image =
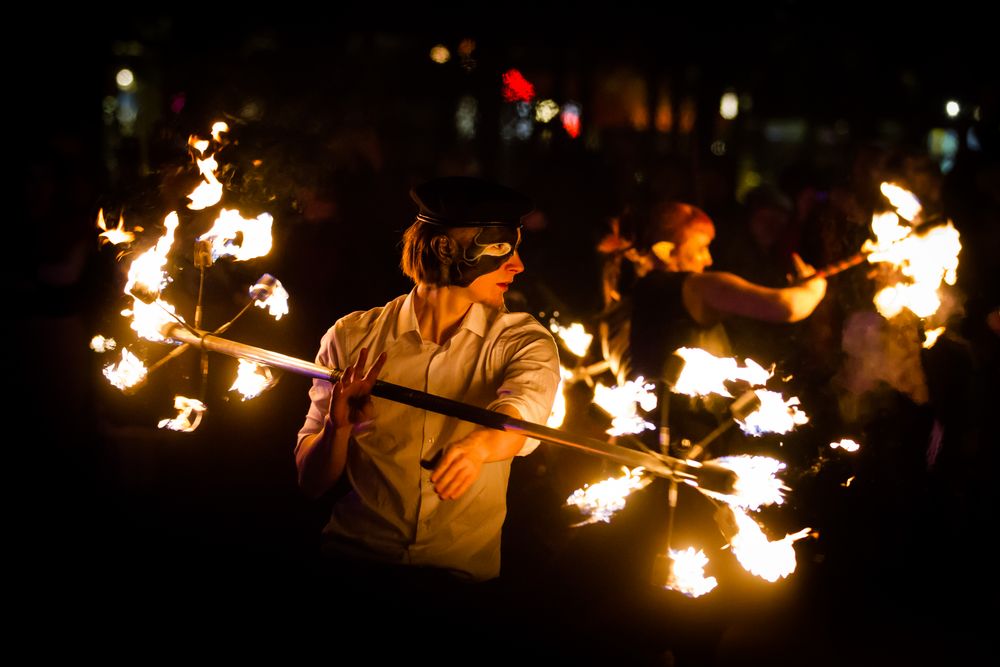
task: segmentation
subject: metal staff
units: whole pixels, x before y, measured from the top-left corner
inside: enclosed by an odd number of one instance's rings
[[[653,474],[726,494],[732,493],[736,475],[732,470],[719,465],[643,452],[612,444],[593,438],[569,433],[450,399],[386,382],[377,379],[372,390],[372,395],[495,429],[517,433],[553,444],[576,449],[634,467],[640,466]],[[198,348],[252,361],[309,377],[334,382],[339,380],[343,371],[330,368],[269,350],[217,337],[206,332],[196,335],[183,327],[171,324],[164,333],[167,337]]]

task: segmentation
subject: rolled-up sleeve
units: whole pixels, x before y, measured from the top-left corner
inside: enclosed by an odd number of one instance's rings
[[[560,381],[558,350],[552,336],[539,325],[535,325],[513,331],[504,336],[503,355],[505,359],[502,382],[497,391],[497,398],[486,407],[494,411],[503,405],[515,408],[524,420],[545,426],[549,417]],[[540,441],[528,438],[517,455],[526,456],[537,448]]]
[[[317,433],[321,430],[328,411],[332,388],[331,382],[321,379],[313,379],[311,388],[308,393],[311,401],[304,423],[298,434],[295,448],[296,454],[303,439],[307,436]],[[315,359],[315,363],[330,368],[339,368],[339,361],[337,335],[337,325],[328,330],[321,339],[320,347]]]

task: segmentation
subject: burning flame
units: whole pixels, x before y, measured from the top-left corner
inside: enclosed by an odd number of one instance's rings
[[[745,367],[739,367],[735,359],[716,357],[705,351],[697,348],[681,348],[674,352],[685,360],[685,365],[672,390],[673,392],[692,396],[705,396],[714,393],[727,397],[731,395],[724,385],[723,381],[744,380],[754,386],[763,386],[772,375],[771,371],[766,370],[751,359],[745,359]]]
[[[560,365],[560,380],[555,397],[550,415],[546,423],[546,425],[552,428],[557,428],[561,427],[565,419],[567,410],[564,390],[566,381],[574,377],[574,372]]]
[[[268,367],[251,362],[240,358],[236,379],[229,391],[235,390],[240,392],[244,401],[254,398],[274,385],[276,381],[273,377]]]
[[[875,294],[874,302],[879,312],[886,318],[892,318],[906,308],[919,317],[928,317],[937,311],[941,303],[937,293],[942,281],[953,286],[957,278],[958,256],[961,249],[959,234],[950,221],[946,225],[934,227],[923,234],[917,234],[912,227],[899,224],[899,216],[893,213],[884,213],[873,217],[872,228],[876,241],[866,240],[861,251],[868,253],[868,261],[872,263],[883,262],[894,266],[910,281],[889,286]],[[898,208],[900,216],[910,219],[920,213],[919,203],[911,204],[909,200],[913,195],[891,184],[883,184],[882,190]]]
[[[96,352],[103,353],[116,349],[117,345],[116,341],[112,338],[106,338],[101,335],[95,335],[90,342],[89,347]]]
[[[127,349],[122,349],[121,358],[117,364],[110,364],[104,367],[103,374],[114,386],[123,391],[141,382],[145,378],[147,371],[142,361]]]
[[[900,216],[909,221],[913,221],[918,216],[922,209],[922,206],[917,198],[909,191],[892,183],[884,182],[879,186],[882,193],[890,202],[897,211]]]
[[[171,419],[163,419],[158,423],[158,427],[183,432],[192,432],[198,427],[202,419],[202,415],[206,410],[206,406],[200,400],[177,395],[174,402],[174,408],[178,410],[178,415]],[[192,413],[194,417],[193,423],[191,420]]]
[[[838,442],[834,442],[830,443],[830,447],[834,449],[840,448],[848,452],[857,452],[860,448],[859,443],[849,439],[843,439]]]
[[[204,180],[187,196],[191,201],[187,207],[193,210],[202,210],[216,204],[221,201],[223,186],[217,179],[215,173],[218,168],[218,163],[212,155],[206,158],[196,158],[196,162]],[[195,145],[197,149],[200,145],[200,141]],[[207,149],[207,140],[204,145]],[[203,154],[205,149],[200,149]]]
[[[116,245],[123,243],[129,243],[135,240],[135,233],[124,230],[124,217],[120,214],[118,226],[113,229],[108,229],[105,222],[103,214],[103,209],[99,209],[97,223],[97,227],[103,231],[99,236],[101,243],[109,243]]]
[[[176,212],[171,212],[164,220],[165,230],[155,246],[135,259],[129,267],[128,276],[124,291],[134,298],[132,310],[124,310],[122,314],[133,318],[131,326],[140,337],[153,341],[164,341],[161,331],[165,324],[174,321],[170,314],[174,312],[174,306],[159,299],[159,294],[171,280],[164,268],[179,220]]]
[[[210,145],[209,141],[205,139],[201,139],[195,135],[191,135],[188,141],[188,145],[196,150],[203,155]]]
[[[229,133],[229,127],[227,123],[220,121],[218,121],[213,124],[211,131],[212,137],[217,143],[221,142],[221,133]]]
[[[550,319],[550,330],[560,338],[568,350],[578,357],[583,357],[588,351],[594,336],[587,332],[581,323],[573,323],[568,327],[563,327],[558,324],[555,319]]]
[[[613,436],[638,433],[646,429],[652,429],[656,427],[640,417],[637,410],[637,405],[647,412],[656,407],[657,401],[653,384],[645,384],[641,376],[633,381],[628,381],[622,385],[609,388],[600,383],[595,385],[593,402],[612,417],[612,427],[606,432]]]
[[[695,551],[694,547],[688,547],[685,551],[669,549],[669,556],[671,560],[670,574],[665,587],[683,594],[689,597],[699,597],[713,590],[718,584],[716,577],[704,577],[704,567],[710,562],[702,550]]]
[[[275,320],[280,320],[283,315],[288,314],[288,302],[289,294],[283,287],[280,282],[276,280],[273,286],[273,290],[264,300],[258,299],[253,302],[258,307],[268,310],[269,314],[275,318]]]
[[[212,228],[197,240],[209,240],[212,245],[212,255],[215,260],[228,256],[234,257],[238,262],[264,256],[271,250],[272,244],[271,228],[273,219],[269,213],[262,213],[255,219],[244,219],[237,210],[222,209]],[[237,239],[241,239],[239,245],[235,244]]]
[[[925,349],[929,349],[933,347],[939,338],[945,331],[946,327],[942,326],[924,332],[925,339],[922,345]]]
[[[651,480],[643,476],[644,469],[640,467],[632,469],[623,466],[624,475],[618,478],[613,477],[575,491],[567,499],[566,504],[578,507],[584,514],[588,515],[588,519],[576,525],[580,526],[601,521],[608,523],[615,513],[624,508],[626,499],[632,492],[642,488],[649,484]]]
[[[786,577],[795,571],[796,560],[793,543],[809,534],[811,528],[805,528],[780,540],[769,541],[755,520],[739,509],[732,509],[738,531],[730,542],[734,554],[741,565],[747,572],[773,583],[780,578]]]
[[[764,433],[787,433],[799,425],[809,422],[808,416],[797,407],[801,403],[797,397],[791,397],[786,401],[780,393],[761,389],[756,389],[755,393],[760,401],[760,406],[743,420],[739,422],[742,430],[749,435],[760,435]]]
[[[774,504],[781,505],[784,501],[783,493],[789,490],[776,475],[787,466],[784,463],[770,457],[741,455],[724,457],[712,460],[713,462],[733,470],[737,475],[732,494],[721,494],[698,487],[701,492],[711,497],[724,501],[732,507],[744,508],[756,511],[761,507]]]

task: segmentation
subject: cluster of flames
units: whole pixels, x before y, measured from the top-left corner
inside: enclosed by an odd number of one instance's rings
[[[943,283],[954,285],[957,279],[958,257],[961,247],[959,234],[949,219],[942,225],[928,225],[922,230],[922,205],[912,193],[892,183],[881,183],[881,191],[896,211],[874,214],[871,225],[875,238],[864,243],[862,249],[870,263],[885,263],[894,267],[902,277],[879,290],[874,297],[874,303],[880,314],[889,320],[906,310],[925,320],[936,314],[942,304],[939,291]],[[930,348],[946,328],[942,326],[926,330],[924,346]],[[901,224],[901,218],[911,224]]]
[[[163,333],[174,323],[188,324],[162,295],[172,280],[167,263],[182,219],[177,211],[171,211],[163,220],[163,233],[151,247],[136,255],[129,265],[124,293],[132,300],[130,306],[122,311],[139,338],[156,342],[168,342]],[[212,262],[228,257],[233,261],[244,261],[266,256],[272,248],[272,216],[265,212],[254,218],[244,218],[237,209],[221,208],[211,228],[196,240],[209,246]],[[215,157],[224,144],[223,135],[229,132],[226,123],[218,122],[213,125],[210,140],[192,136],[188,144],[201,175],[201,181],[188,196],[190,211],[200,211],[221,204],[224,188],[216,175],[219,165]],[[145,363],[127,347],[123,347],[118,361],[105,366],[103,372],[111,384],[124,391],[135,389],[146,380],[150,372]],[[244,400],[255,397],[275,382],[268,368],[240,359],[236,379],[231,388],[241,394]],[[178,394],[175,398],[176,417],[160,420],[158,427],[188,432],[197,428],[206,409],[204,402]],[[250,289],[253,304],[266,310],[277,320],[288,312],[288,294],[275,279],[265,291],[257,290],[258,284]],[[141,228],[125,229],[124,216],[120,216],[117,227],[109,229],[101,210],[97,221],[101,242],[127,248],[118,257],[129,257],[128,246],[134,243]],[[117,346],[114,339],[97,335],[90,345],[97,352],[113,351]]]

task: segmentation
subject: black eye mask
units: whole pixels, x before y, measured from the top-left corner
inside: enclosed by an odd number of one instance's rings
[[[495,271],[505,264],[516,251],[521,239],[520,228],[508,226],[492,226],[479,228],[477,234],[470,240],[460,238],[456,235],[448,234],[460,248],[454,267],[454,273],[449,282],[453,285],[466,287],[479,277]]]

